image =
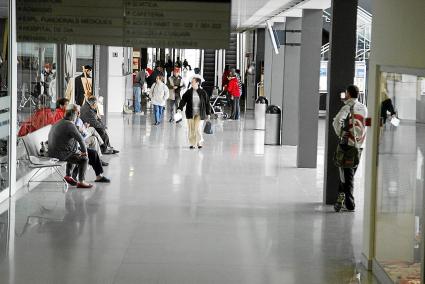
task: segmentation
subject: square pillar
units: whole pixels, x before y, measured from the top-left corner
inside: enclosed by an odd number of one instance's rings
[[[272,46],[272,50],[271,81],[270,97],[269,104],[271,105],[278,105],[282,110],[283,106],[283,88],[284,84],[283,79],[284,75],[285,55],[285,47],[282,42],[279,50],[279,54],[275,53]],[[273,28],[277,34],[283,33],[285,29],[285,23],[274,23]],[[280,40],[277,37],[276,40]],[[270,37],[269,35],[266,36]]]
[[[322,36],[322,17],[323,11],[316,9],[304,9],[302,19],[302,27],[300,52],[299,87],[298,105],[299,109],[298,114],[298,136],[297,159],[297,167],[302,168],[315,168],[317,165],[317,151],[318,129],[319,95],[319,84]]]
[[[357,21],[357,8],[358,0],[348,1],[332,0],[332,16],[330,42],[330,55],[328,65],[328,87],[327,106],[326,129],[325,158],[324,181],[324,202],[327,204],[334,204],[337,198],[339,183],[339,172],[338,168],[334,166],[333,161],[334,152],[337,146],[338,140],[332,125],[333,119],[343,104],[340,98],[340,92],[345,91],[346,87],[353,83],[355,66],[355,60]]]
[[[286,45],[284,52],[284,59],[285,65],[283,77],[284,84],[283,87],[283,91],[284,95],[282,113],[282,139],[283,145],[295,146],[298,144],[299,116],[298,117],[299,109],[300,65],[300,45]],[[297,17],[286,17],[286,30],[297,31],[301,30],[301,18]],[[299,33],[290,32],[286,32],[286,41],[289,43],[299,43]]]

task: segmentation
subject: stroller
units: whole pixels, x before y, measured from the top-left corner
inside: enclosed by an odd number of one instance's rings
[[[225,113],[224,109],[228,104],[228,99],[226,95],[226,91],[221,91],[220,93],[217,87],[213,89],[212,95],[209,100],[210,105],[215,118],[219,118],[220,117],[223,119],[229,119],[229,114]]]

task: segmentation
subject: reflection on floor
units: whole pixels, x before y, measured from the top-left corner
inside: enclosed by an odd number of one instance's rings
[[[412,121],[403,120],[398,128],[389,124],[384,127],[381,132],[379,151],[378,182],[377,225],[376,258],[395,283],[413,284],[420,283],[420,264],[423,247],[421,243],[422,228],[420,228],[423,206],[424,171],[423,154],[425,150],[425,126]]]
[[[251,117],[244,122],[226,121],[214,122],[215,135],[205,137],[206,144],[203,150],[189,150],[186,141],[186,128],[183,122],[178,125],[166,123],[155,128],[145,116],[116,116],[110,118],[109,130],[112,142],[122,153],[109,159],[110,165],[104,173],[113,180],[110,185],[98,185],[92,190],[70,190],[65,194],[58,188],[41,186],[26,194],[19,195],[6,204],[11,215],[9,227],[11,231],[7,249],[9,254],[0,264],[0,283],[231,283],[375,283],[369,274],[357,267],[361,251],[362,212],[335,214],[331,207],[322,206],[323,162],[323,120],[321,126],[318,169],[295,169],[296,149],[291,147],[264,146],[263,132],[253,130],[253,121]],[[356,193],[358,208],[362,207],[361,169],[358,176]]]

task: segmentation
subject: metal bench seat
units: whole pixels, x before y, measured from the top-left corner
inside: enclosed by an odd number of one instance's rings
[[[25,147],[28,159],[29,164],[29,168],[36,169],[36,171],[27,182],[28,188],[30,187],[30,183],[37,182],[53,182],[62,184],[65,193],[68,189],[68,184],[63,177],[65,176],[61,169],[61,167],[67,163],[56,159],[40,156],[41,143],[48,141],[48,135],[51,128],[51,124],[38,130],[21,137]],[[42,169],[51,169],[53,174],[55,174],[58,178],[58,180],[35,180],[35,177],[39,175],[39,174]]]

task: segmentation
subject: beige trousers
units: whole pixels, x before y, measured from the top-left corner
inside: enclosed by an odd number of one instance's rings
[[[192,119],[187,119],[188,127],[188,137],[190,146],[200,146],[203,141],[202,132],[201,126],[202,122],[199,115],[195,115]]]
[[[88,127],[87,130],[89,134],[89,138],[88,136],[85,141],[87,146],[88,147],[94,149],[98,154],[100,158],[102,155],[100,145],[103,145],[104,143],[102,139],[98,133],[93,127]]]

